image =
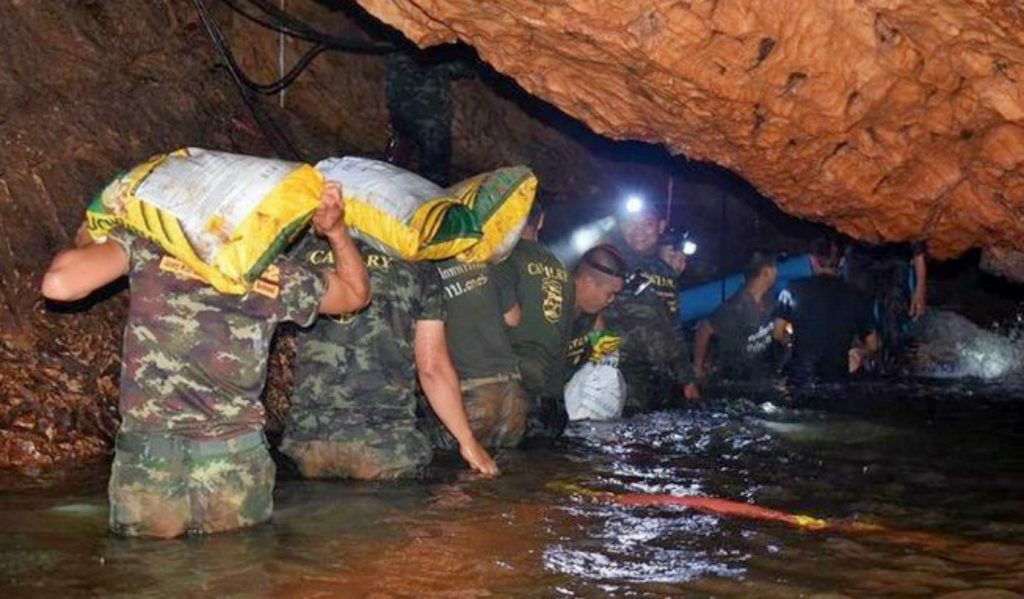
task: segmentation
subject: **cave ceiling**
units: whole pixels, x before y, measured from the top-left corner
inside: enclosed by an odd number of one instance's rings
[[[829,224],[845,233],[869,241],[927,239],[933,255],[949,258],[977,246],[1024,250],[1024,7],[1014,0],[692,0],[356,0],[363,8],[422,47],[461,41],[474,47],[483,59],[525,88],[606,137],[662,143],[673,153],[720,164],[742,175],[789,214]]]

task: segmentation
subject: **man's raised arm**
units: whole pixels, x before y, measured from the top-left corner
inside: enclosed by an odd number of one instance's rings
[[[107,285],[128,273],[130,262],[128,252],[117,242],[108,238],[107,242],[64,250],[56,255],[43,277],[41,288],[42,295],[48,299],[63,302],[70,302],[85,298],[94,291]]]
[[[355,312],[365,307],[370,302],[370,286],[367,272],[357,248],[348,234],[344,221],[344,210],[340,186],[329,182],[325,187],[320,204],[313,216],[313,225],[316,232],[326,238],[330,245],[334,260],[334,271],[327,271],[327,289],[320,303],[320,313],[333,315]]]

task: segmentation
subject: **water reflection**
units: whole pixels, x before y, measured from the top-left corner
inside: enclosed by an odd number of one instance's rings
[[[389,485],[280,481],[274,524],[235,534],[164,542],[120,540],[105,535],[104,464],[38,480],[3,474],[0,517],[0,588],[21,595],[88,595],[479,596],[791,596],[833,591],[852,596],[1024,591],[1024,447],[1021,443],[1023,393],[992,387],[878,385],[820,390],[792,399],[768,389],[719,389],[718,396],[730,397],[691,410],[650,414],[618,423],[578,424],[558,447],[502,455],[505,477],[489,481],[467,476],[453,458],[439,465],[423,482]],[[723,497],[802,514],[887,525],[887,533],[812,532],[774,523],[711,515],[671,506],[627,507],[572,493],[562,482],[602,491]]]

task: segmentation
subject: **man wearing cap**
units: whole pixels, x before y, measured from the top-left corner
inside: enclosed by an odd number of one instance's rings
[[[619,213],[618,221],[620,237],[617,246],[629,269],[635,274],[606,312],[605,321],[608,329],[622,337],[620,367],[627,384],[627,412],[669,406],[680,394],[680,387],[684,388],[687,399],[697,399],[698,394],[679,317],[677,280],[686,266],[686,258],[677,250],[666,251],[659,242],[667,224],[656,204],[649,202],[630,202],[629,208]]]
[[[697,329],[694,344],[694,371],[698,380],[703,380],[710,370],[709,353],[712,339],[717,339],[716,355],[717,375],[722,378],[736,380],[751,380],[771,375],[772,364],[769,350],[772,342],[774,299],[772,292],[777,276],[777,269],[774,257],[757,252],[749,261],[744,271],[745,285],[719,307],[709,319],[701,322]]]

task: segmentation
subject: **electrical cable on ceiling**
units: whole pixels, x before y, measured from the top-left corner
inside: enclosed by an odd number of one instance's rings
[[[395,47],[389,44],[369,42],[342,38],[324,33],[283,11],[279,8],[263,0],[246,0],[261,12],[262,16],[254,15],[250,11],[243,9],[238,0],[219,0],[224,4],[243,17],[265,28],[305,41],[326,46],[330,49],[351,53],[364,54],[386,54],[394,51]]]
[[[286,47],[285,46],[285,39],[286,35],[283,31],[278,33],[278,77],[284,77]],[[285,97],[286,89],[282,89],[278,95],[280,108],[285,109]],[[284,11],[285,0],[280,0],[281,8]]]
[[[212,17],[205,0],[192,0],[215,49],[228,70],[234,84],[270,143],[280,155],[297,159],[302,158],[284,133],[271,118],[262,111],[250,93],[273,95],[281,92],[293,83],[317,56],[328,49],[352,53],[371,54],[384,54],[396,50],[392,45],[349,40],[328,35],[263,0],[247,0],[265,16],[256,16],[243,9],[236,0],[220,0],[228,7],[245,18],[261,26],[304,41],[310,42],[315,45],[305,52],[290,70],[274,82],[262,83],[253,80],[245,74],[236,60],[220,28]],[[268,127],[274,134],[268,133]]]
[[[306,51],[291,69],[277,81],[269,83],[259,83],[246,76],[235,59],[219,27],[210,14],[203,0],[195,3],[200,12],[200,16],[218,53],[225,62],[232,73],[244,86],[255,92],[266,95],[273,95],[291,84],[311,62],[318,55],[328,47],[318,44]]]
[[[254,90],[247,84],[248,78],[242,75],[228,48],[220,30],[210,14],[204,0],[192,0],[201,21],[215,49],[227,68],[232,80],[236,87],[243,101],[249,109],[267,140],[279,156],[294,160],[302,160],[302,156],[290,141],[287,136],[269,116],[265,114],[252,95]]]

